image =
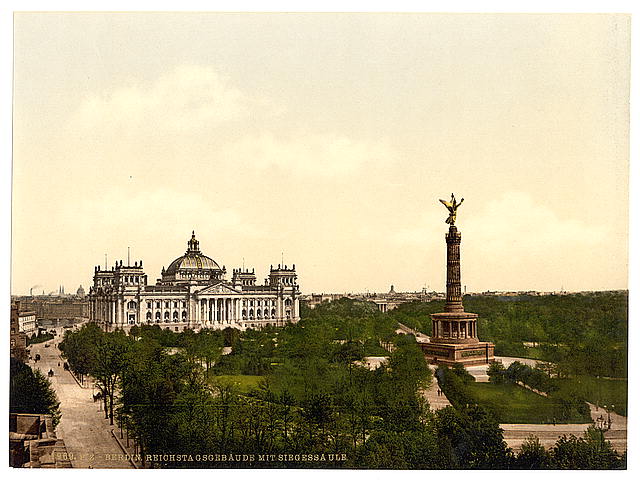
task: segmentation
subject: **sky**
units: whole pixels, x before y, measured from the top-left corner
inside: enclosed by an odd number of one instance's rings
[[[11,293],[51,292],[63,283],[67,293],[91,285],[94,266],[121,259],[142,260],[151,283],[172,260],[183,254],[193,229],[203,252],[230,270],[239,266],[255,267],[259,280],[267,276],[270,264],[295,263],[302,292],[386,292],[392,283],[397,291],[444,290],[446,210],[437,200],[465,197],[456,222],[462,234],[462,282],[470,292],[489,290],[602,290],[627,288],[629,131],[629,17],[624,15],[570,14],[353,14],[21,13],[14,19],[12,258]]]

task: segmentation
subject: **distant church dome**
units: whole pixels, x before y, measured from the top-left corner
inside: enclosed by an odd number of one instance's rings
[[[85,295],[85,291],[81,284],[77,290],[76,295],[80,297],[84,297]]]
[[[194,279],[220,279],[224,271],[213,259],[201,253],[199,246],[199,242],[195,237],[195,233],[192,231],[192,236],[188,243],[188,249],[184,255],[174,260],[162,274],[163,281],[176,281]]]

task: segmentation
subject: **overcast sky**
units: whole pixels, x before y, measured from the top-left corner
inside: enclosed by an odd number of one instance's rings
[[[68,293],[91,284],[94,265],[126,258],[129,245],[132,261],[142,259],[151,283],[173,259],[183,254],[193,229],[204,253],[230,269],[243,265],[255,268],[260,281],[268,274],[269,264],[295,263],[303,292],[387,291],[392,283],[397,291],[444,290],[446,210],[437,200],[453,193],[465,198],[456,222],[462,233],[462,282],[469,290],[594,290],[627,288],[629,17],[621,15],[271,14],[22,14],[15,15],[12,294],[54,291],[63,283]]]

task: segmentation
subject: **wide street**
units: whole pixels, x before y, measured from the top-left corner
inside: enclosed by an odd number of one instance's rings
[[[70,457],[73,468],[133,468],[130,462],[124,459],[124,454],[111,432],[111,428],[118,434],[117,425],[110,426],[109,421],[104,419],[104,414],[100,409],[99,403],[93,403],[92,388],[81,388],[69,371],[63,369],[63,362],[59,356],[60,352],[55,345],[63,338],[59,335],[46,343],[50,346],[45,348],[45,343],[31,345],[31,354],[32,358],[29,362],[30,367],[38,369],[46,376],[50,369],[54,371],[54,376],[49,378],[58,396],[62,418],[56,429],[57,436],[63,439]],[[34,362],[37,353],[41,355],[41,361]]]

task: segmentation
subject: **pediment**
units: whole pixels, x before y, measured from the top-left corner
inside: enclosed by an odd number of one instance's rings
[[[223,282],[219,282],[219,283],[212,285],[206,287],[200,290],[195,292],[196,295],[201,296],[208,295],[241,294],[241,292],[235,289],[229,285]]]

